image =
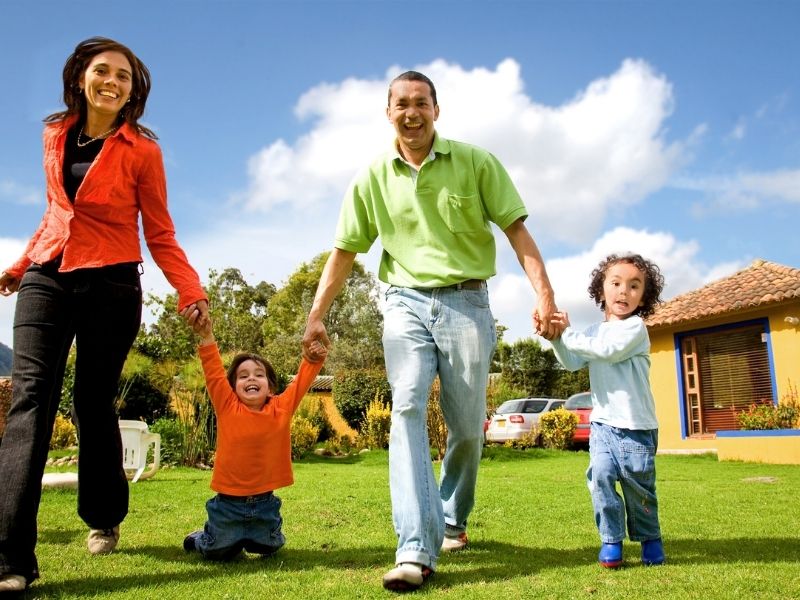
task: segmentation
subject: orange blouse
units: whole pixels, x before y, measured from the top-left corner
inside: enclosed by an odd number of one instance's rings
[[[61,272],[106,266],[126,262],[142,262],[138,222],[141,213],[145,241],[154,260],[178,294],[180,308],[206,298],[198,277],[176,239],[174,226],[167,207],[166,181],[161,152],[158,143],[139,134],[126,123],[107,139],[76,193],[74,204],[69,200],[63,185],[64,148],[68,130],[76,122],[77,116],[64,121],[47,124],[43,133],[47,207],[39,227],[30,240],[22,257],[5,272],[20,279],[31,263],[44,264],[62,255]]]

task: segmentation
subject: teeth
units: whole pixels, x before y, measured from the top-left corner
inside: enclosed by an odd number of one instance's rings
[[[99,93],[97,94],[116,99],[117,97],[118,99],[118,95],[112,92],[105,90],[101,90],[97,92]]]

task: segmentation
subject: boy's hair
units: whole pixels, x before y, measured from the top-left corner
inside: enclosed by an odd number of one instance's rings
[[[662,302],[660,295],[664,286],[664,278],[658,266],[638,254],[627,254],[623,255],[609,254],[592,273],[592,278],[588,291],[591,298],[605,311],[606,306],[603,297],[603,287],[606,271],[615,264],[624,263],[632,264],[645,274],[645,287],[642,299],[642,306],[637,307],[632,314],[645,318],[654,313],[657,305]]]
[[[275,394],[278,384],[276,372],[270,363],[262,357],[253,353],[239,353],[233,359],[227,371],[227,378],[231,386],[235,391],[236,385],[236,375],[238,367],[247,360],[251,360],[263,366],[265,370],[271,392]]]

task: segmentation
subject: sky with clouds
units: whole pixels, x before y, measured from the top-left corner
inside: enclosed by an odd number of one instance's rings
[[[331,246],[341,198],[354,173],[393,141],[393,130],[385,115],[387,84],[394,75],[411,68],[425,72],[436,84],[441,114],[436,129],[444,136],[482,146],[500,158],[518,187],[530,213],[527,223],[543,254],[559,306],[569,312],[574,325],[585,326],[602,316],[586,293],[592,268],[609,252],[636,251],[657,262],[666,277],[666,299],[727,275],[761,258],[800,268],[800,245],[796,241],[800,208],[800,80],[796,65],[800,3],[789,1],[594,1],[442,0],[391,2],[381,0],[209,1],[140,1],[135,6],[90,0],[73,3],[11,0],[5,3],[0,68],[5,93],[0,96],[0,269],[20,256],[45,209],[41,155],[41,118],[60,109],[61,67],[78,40],[95,35],[110,36],[130,46],[150,68],[154,83],[143,122],[156,131],[165,157],[171,210],[181,244],[204,280],[209,269],[239,268],[251,284],[263,280],[279,285],[300,265]],[[498,231],[497,275],[490,281],[491,306],[509,341],[531,336],[530,313],[536,299],[502,233]],[[14,298],[0,298],[0,342],[11,345]],[[145,251],[144,288],[160,295],[168,285]],[[380,250],[378,243],[361,260],[375,273]]]

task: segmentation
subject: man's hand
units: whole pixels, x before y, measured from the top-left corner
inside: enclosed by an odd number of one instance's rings
[[[304,358],[310,362],[318,362],[326,357],[331,344],[325,327],[321,320],[309,319],[303,336],[302,345],[302,354]],[[325,353],[320,355],[320,351]]]

